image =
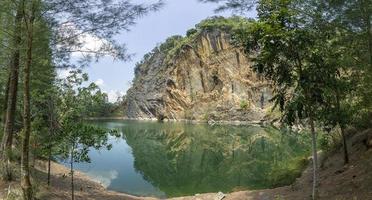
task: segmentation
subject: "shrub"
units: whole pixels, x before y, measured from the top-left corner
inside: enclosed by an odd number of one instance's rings
[[[245,100],[242,100],[240,103],[240,108],[244,110],[246,110],[250,108],[250,102]]]
[[[197,34],[197,29],[193,28],[191,29],[189,29],[186,34],[187,37],[189,37],[195,34],[196,32]]]
[[[302,172],[306,167],[310,161],[305,157],[300,158],[296,158],[290,161],[285,165],[283,166],[279,166],[275,167],[273,171],[269,174],[268,178],[271,183],[272,183],[271,187],[278,187],[292,184],[296,179],[297,178],[301,176]]]

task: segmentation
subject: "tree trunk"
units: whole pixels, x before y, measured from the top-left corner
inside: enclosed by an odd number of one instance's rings
[[[369,59],[370,63],[369,61],[370,66],[369,70],[372,71],[372,28],[371,15],[372,15],[369,8],[370,8],[370,1],[365,1],[364,7],[365,11],[365,20],[367,36],[368,43]]]
[[[344,155],[344,164],[348,164],[349,162],[349,157],[347,144],[346,140],[345,131],[344,125],[340,124],[339,124],[341,131],[343,143]]]
[[[9,93],[9,88],[11,77],[10,79],[11,75],[9,72],[8,77],[8,79],[6,85],[5,92],[3,112],[2,110],[3,113],[2,122],[3,127],[5,127],[5,123],[6,115],[7,105]]]
[[[317,199],[318,195],[318,165],[317,146],[316,141],[317,139],[314,125],[314,121],[312,117],[310,117],[311,134],[312,138],[312,145],[313,163],[313,178],[312,195],[312,199],[315,200]]]
[[[348,164],[349,162],[349,158],[347,144],[345,133],[345,123],[339,116],[338,118],[338,125],[340,126],[342,137],[343,142],[344,158],[344,164]],[[340,93],[340,92],[339,88],[337,88],[336,93],[336,104],[337,112],[340,113],[341,113]]]
[[[73,152],[74,150],[73,147],[70,155],[71,159],[70,157],[70,165],[71,181],[71,199],[74,200],[74,172],[73,163],[74,161],[73,156]]]
[[[48,103],[48,111],[49,123],[48,148],[48,168],[47,183],[49,187],[50,185],[50,176],[51,168],[52,150],[52,144],[51,139],[52,141],[52,137],[54,134],[54,108],[52,100],[49,100]]]
[[[50,180],[51,166],[51,148],[49,145],[48,160],[48,168],[47,181],[47,185],[50,186]]]
[[[1,144],[1,160],[0,162],[4,164],[4,170],[6,174],[5,179],[9,181],[12,180],[12,171],[10,167],[11,157],[11,151],[13,139],[14,124],[16,108],[19,73],[20,59],[21,36],[23,13],[22,4],[19,4],[18,6],[14,24],[14,35],[12,44],[13,50],[11,54],[11,59],[9,69],[9,81],[8,96],[6,104],[6,108],[4,128],[4,132]]]
[[[33,20],[34,12],[34,4],[32,4],[31,15],[29,19],[25,19],[27,27],[28,32],[27,37],[27,58],[23,73],[24,77],[24,89],[23,93],[24,97],[23,101],[24,105],[23,121],[24,127],[23,133],[24,133],[22,145],[21,168],[21,185],[23,193],[24,200],[32,200],[33,198],[31,181],[30,180],[30,165],[29,161],[30,145],[31,123],[30,102],[30,76],[32,61],[32,55],[33,45],[32,47],[33,39],[33,28],[34,18]]]

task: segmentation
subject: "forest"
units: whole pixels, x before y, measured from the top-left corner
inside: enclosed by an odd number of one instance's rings
[[[107,129],[87,123],[89,118],[123,117],[126,96],[114,103],[108,101],[108,95],[96,84],[90,80],[85,70],[93,63],[107,56],[123,61],[131,60],[131,56],[126,46],[117,40],[117,36],[131,30],[138,20],[161,10],[167,5],[167,1],[154,1],[150,3],[138,3],[128,0],[0,0],[0,167],[1,189],[10,182],[20,186],[20,194],[0,196],[6,199],[40,199],[39,185],[50,185],[51,163],[61,161],[68,163],[71,188],[70,198],[75,200],[74,189],[74,163],[91,162],[89,152],[93,149],[111,150],[110,137],[119,138],[120,134],[116,128]],[[321,162],[318,151],[325,146],[339,149],[342,153],[342,162],[344,166],[352,165],[350,149],[351,128],[356,133],[368,130],[362,139],[369,150],[372,146],[372,32],[372,0],[331,0],[327,1],[307,0],[199,0],[200,5],[211,5],[217,14],[226,12],[233,13],[232,17],[209,17],[187,31],[185,36],[172,36],[143,57],[133,70],[136,75],[152,60],[154,54],[161,52],[169,62],[202,32],[208,30],[228,30],[231,34],[231,44],[243,51],[246,57],[252,61],[252,70],[269,83],[272,90],[272,112],[277,112],[280,127],[287,130],[295,126],[302,126],[310,138],[302,139],[304,149],[310,147],[312,156],[311,199],[319,199]],[[134,161],[156,178],[156,172],[146,164],[146,151],[139,151],[140,146],[147,143],[154,145],[151,141],[141,141],[153,137],[166,144],[155,150],[173,159],[165,166],[161,165],[164,171],[176,163],[177,151],[171,148],[180,148],[179,143],[189,144],[182,135],[175,139],[169,139],[161,134],[148,135],[148,130],[135,130],[137,134],[146,133],[145,139],[132,134],[126,138],[140,156]],[[47,163],[47,180],[40,180],[36,175],[35,163],[41,160]],[[98,49],[85,48],[84,39],[88,34],[104,42]],[[58,71],[69,68],[69,75],[60,78]],[[275,134],[276,139],[266,143],[274,146],[283,139]],[[253,10],[257,12],[257,18],[244,17]],[[174,194],[185,194],[168,185]],[[249,104],[245,101],[240,103],[241,110]],[[278,177],[274,176],[277,182],[288,183]],[[170,182],[162,182],[162,187],[172,181],[168,176]],[[230,151],[230,147],[224,147],[226,152]],[[161,148],[172,149],[170,153]],[[217,173],[216,168],[208,174]],[[229,190],[233,190],[237,185],[232,185]],[[204,133],[208,129],[201,128]],[[129,133],[134,130],[124,130]]]

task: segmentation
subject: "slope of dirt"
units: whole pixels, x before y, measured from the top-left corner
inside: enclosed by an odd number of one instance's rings
[[[33,173],[33,177],[36,177],[37,181],[40,185],[36,186],[37,189],[37,199],[44,200],[66,200],[71,199],[71,179],[69,173],[69,169],[64,166],[57,163],[52,163],[51,168],[51,187],[47,187],[46,183],[47,177],[47,163],[42,161],[35,162],[35,169],[36,169]],[[144,199],[151,200],[155,198],[138,197],[122,193],[111,191],[106,190],[100,183],[94,181],[89,177],[83,173],[77,171],[74,173],[75,193],[75,199],[78,200],[135,200]],[[7,195],[8,195],[9,185],[12,192],[17,196],[15,199],[20,199],[20,187],[19,182],[5,183],[0,180],[0,200],[5,200]]]

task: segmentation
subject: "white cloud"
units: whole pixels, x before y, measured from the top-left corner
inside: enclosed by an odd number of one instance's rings
[[[70,74],[70,71],[72,70],[68,69],[60,69],[62,70],[58,70],[57,73],[58,78],[63,79],[67,78]]]
[[[107,93],[109,102],[113,103],[117,101],[119,97],[121,97],[125,95],[126,93],[126,92],[115,90],[110,90],[109,92],[105,92]]]
[[[111,185],[112,180],[113,180],[117,178],[119,174],[116,170],[104,171],[99,171],[91,170],[93,171],[88,171],[87,174],[95,180],[99,182],[106,188]]]
[[[90,54],[86,52],[94,52],[100,50],[101,47],[105,45],[107,45],[108,42],[93,35],[89,34],[84,34],[80,36],[78,40],[84,45],[78,50],[81,52],[73,52],[72,55],[74,57],[81,57],[85,54]]]
[[[104,82],[103,79],[97,79],[94,83],[99,87],[100,87],[104,86]]]
[[[57,45],[61,47],[66,45],[71,47],[71,42],[76,45],[70,49],[72,51],[71,56],[77,58],[83,57],[87,55],[95,55],[96,53],[101,54],[104,56],[108,55],[115,56],[117,52],[112,48],[112,44],[108,41],[102,38],[100,38],[90,33],[85,33],[81,30],[78,29],[74,23],[64,23],[59,27],[58,31],[62,39],[63,38],[70,38],[70,41],[66,40]],[[71,37],[75,35],[77,37]]]

